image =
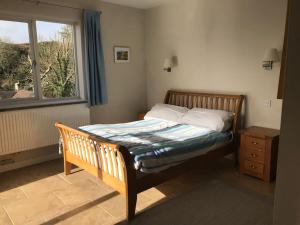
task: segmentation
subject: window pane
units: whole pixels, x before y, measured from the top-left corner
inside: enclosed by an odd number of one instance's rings
[[[54,98],[71,97],[76,96],[76,85],[75,64],[73,36],[73,26],[65,24],[48,22],[37,21],[37,27],[38,45],[40,66],[41,86],[42,94],[44,99],[50,98]]]
[[[28,27],[28,23],[10,21],[0,20],[0,100],[8,99],[29,98],[34,97],[34,84],[32,70],[32,64],[30,44],[29,32]]]

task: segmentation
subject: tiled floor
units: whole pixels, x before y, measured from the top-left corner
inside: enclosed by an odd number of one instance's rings
[[[42,224],[46,225],[59,224],[115,224],[125,219],[125,198],[119,195],[112,189],[104,184],[96,178],[83,171],[79,171],[64,177],[61,159],[49,162],[1,174],[0,175],[0,224],[5,225]],[[180,195],[187,194],[195,188],[201,188],[201,184],[216,179],[221,180],[235,187],[249,190],[271,199],[273,198],[274,184],[267,184],[256,179],[241,175],[230,160],[222,159],[209,167],[198,171],[194,171],[167,182],[157,187],[146,191],[138,195],[137,211],[140,212],[148,208],[152,208],[156,205]]]

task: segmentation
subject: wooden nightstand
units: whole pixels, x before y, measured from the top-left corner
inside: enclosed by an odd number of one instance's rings
[[[145,115],[147,114],[145,113],[139,113],[138,116],[138,120],[143,120]]]
[[[276,175],[277,158],[278,150],[278,146],[280,131],[278,130],[260,127],[250,127],[241,131],[241,136],[240,159],[240,170],[242,173],[254,176],[268,182],[272,181]]]

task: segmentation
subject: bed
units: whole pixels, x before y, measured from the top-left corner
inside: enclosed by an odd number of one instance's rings
[[[60,123],[56,123],[63,141],[64,169],[66,175],[71,173],[72,164],[77,166],[100,178],[105,183],[126,196],[126,213],[128,221],[134,218],[137,198],[137,194],[185,172],[189,168],[193,165],[198,165],[202,162],[207,162],[234,152],[237,160],[238,146],[238,132],[240,124],[241,111],[244,98],[244,95],[232,95],[201,93],[171,90],[167,92],[164,102],[166,104],[182,106],[189,108],[197,107],[202,108],[224,110],[233,113],[232,128],[226,132],[216,132],[183,124],[168,125],[163,121],[154,119],[137,121],[129,123],[105,125],[102,124],[85,126],[75,129],[71,128]]]

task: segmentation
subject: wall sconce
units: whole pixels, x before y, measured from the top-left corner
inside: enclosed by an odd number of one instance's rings
[[[278,51],[276,48],[272,48],[267,50],[263,59],[263,68],[266,70],[272,70],[273,66],[274,61],[275,62],[279,62],[280,61]]]
[[[163,69],[163,70],[167,72],[171,72],[171,68],[173,67],[172,58],[166,58],[164,62]]]

